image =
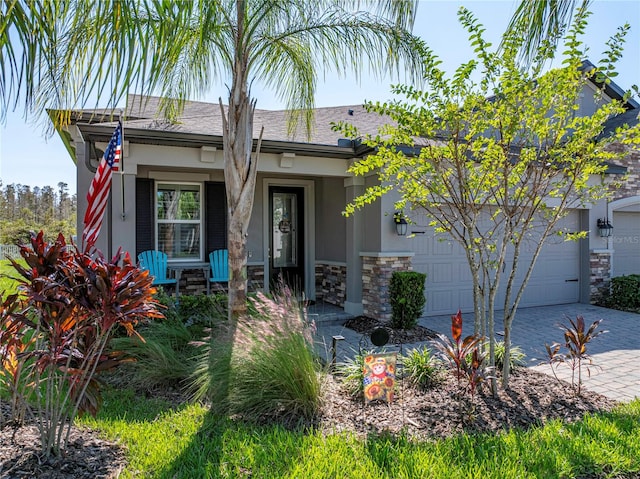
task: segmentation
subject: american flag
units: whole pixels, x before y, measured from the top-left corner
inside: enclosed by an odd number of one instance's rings
[[[91,184],[87,196],[88,204],[84,219],[83,241],[86,249],[93,246],[100,232],[111,184],[112,174],[113,171],[118,171],[120,163],[122,140],[122,124],[118,120],[118,124],[112,136],[101,160]]]

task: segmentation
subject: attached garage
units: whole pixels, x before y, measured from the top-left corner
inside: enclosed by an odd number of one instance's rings
[[[472,280],[464,251],[456,241],[437,239],[429,227],[425,232],[408,239],[414,252],[413,269],[427,274],[425,289],[426,300],[425,311],[426,316],[453,314],[460,308],[463,312],[473,312],[473,297]],[[579,301],[580,279],[580,241],[563,241],[559,239],[549,238],[539,257],[520,304],[523,307],[573,303]],[[530,243],[521,254],[521,266],[518,271],[517,282],[521,283],[533,251],[534,245]],[[561,227],[571,231],[578,231],[579,216],[576,210],[562,220]],[[497,309],[502,309],[504,283],[497,297]]]
[[[613,254],[612,258],[613,264],[612,271],[613,277],[632,274],[640,274],[640,204],[633,206],[629,206],[621,210],[614,211],[613,216],[613,222],[614,228],[612,238]]]

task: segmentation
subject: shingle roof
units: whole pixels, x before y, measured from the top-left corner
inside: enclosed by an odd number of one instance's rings
[[[389,118],[373,113],[368,113],[362,105],[346,105],[333,107],[323,107],[314,109],[314,116],[311,137],[308,138],[302,121],[300,121],[295,132],[291,136],[288,132],[287,111],[256,109],[254,117],[254,139],[260,135],[260,128],[264,127],[263,139],[270,140],[335,146],[344,135],[332,130],[332,123],[343,121],[347,122],[359,129],[363,133],[377,134],[378,128],[390,122]],[[131,95],[127,109],[127,119],[125,128],[147,129],[157,131],[222,136],[222,119],[219,105],[214,103],[196,102],[186,102],[182,113],[176,122],[165,120],[159,110],[160,97],[141,97],[137,95]]]

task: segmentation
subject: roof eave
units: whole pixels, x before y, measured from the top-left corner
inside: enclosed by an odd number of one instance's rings
[[[164,131],[126,127],[124,134],[125,139],[135,143],[198,148],[205,146],[223,148],[223,139],[221,135],[212,135],[174,131]],[[268,153],[293,153],[303,156],[317,156],[341,159],[348,159],[358,156],[361,152],[352,146],[348,147],[319,144],[270,140],[262,140],[261,152]],[[81,131],[84,138],[90,141],[108,141],[112,133],[113,125],[77,123],[78,127]],[[255,138],[253,142],[254,148],[258,145]]]

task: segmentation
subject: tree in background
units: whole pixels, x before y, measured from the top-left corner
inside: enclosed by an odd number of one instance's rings
[[[55,239],[60,232],[69,237],[76,234],[76,195],[68,195],[65,190],[65,195],[57,195],[52,186],[34,187],[18,184],[12,184],[4,186],[0,183],[0,244],[22,244],[28,242],[30,237],[30,232],[44,230],[46,238]],[[66,187],[67,183],[61,183]]]
[[[576,117],[576,108],[590,78],[595,75],[608,76],[619,55],[626,30],[619,31],[610,41],[600,67],[585,69],[582,61],[584,52],[580,38],[586,26],[587,13],[581,10],[564,40],[563,67],[544,72],[544,67],[555,53],[555,49],[540,49],[530,69],[522,68],[517,61],[523,38],[516,33],[507,34],[498,53],[483,38],[483,28],[464,7],[459,13],[460,21],[470,34],[470,42],[475,48],[475,58],[459,67],[449,79],[438,67],[440,60],[430,51],[426,52],[427,89],[422,91],[410,86],[396,86],[393,93],[404,96],[404,101],[368,105],[369,110],[389,117],[395,124],[364,140],[376,153],[354,164],[350,171],[357,175],[378,174],[379,184],[369,188],[346,209],[347,215],[395,189],[401,198],[395,206],[400,210],[412,209],[414,217],[423,215],[443,238],[454,240],[464,248],[473,282],[475,330],[490,339],[490,363],[495,366],[494,310],[503,308],[504,352],[503,386],[508,386],[511,330],[516,311],[543,245],[553,238],[562,241],[584,237],[586,232],[562,231],[560,221],[574,208],[583,207],[607,195],[607,185],[597,179],[607,170],[604,161],[617,157],[605,147],[615,141],[630,141],[637,131],[619,131],[613,136],[597,141],[608,118],[626,111],[621,101],[604,102],[588,117]],[[354,137],[360,135],[350,125],[341,125],[342,131]],[[502,283],[505,298],[497,305],[498,291]],[[492,386],[495,393],[497,386],[494,378]]]

